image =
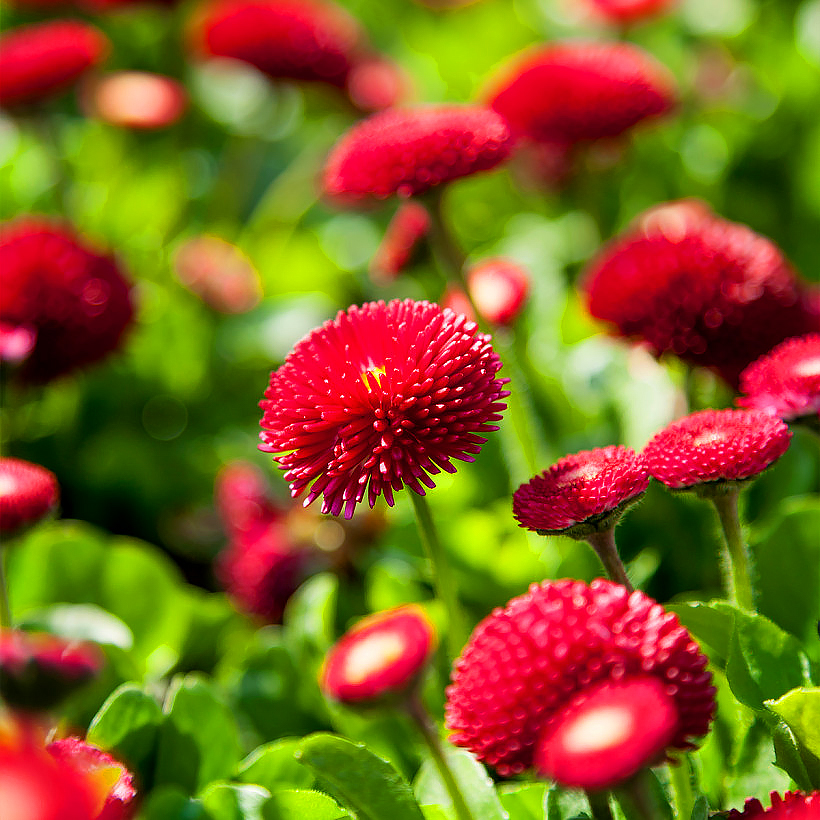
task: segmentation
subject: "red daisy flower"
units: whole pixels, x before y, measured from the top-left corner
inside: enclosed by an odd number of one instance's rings
[[[478,106],[448,106],[383,111],[369,117],[356,125],[341,138],[331,152],[324,169],[324,189],[327,194],[352,200],[368,197],[385,198],[394,194],[405,196],[415,195],[452,180],[493,168],[507,158],[511,149],[511,138],[504,120],[490,109]]]
[[[648,487],[649,476],[643,457],[623,446],[609,446],[566,456],[516,490],[513,497],[513,514],[521,526],[543,534],[575,534],[582,535],[611,527],[626,507],[639,499]]]
[[[637,47],[626,43],[565,43],[538,48],[518,58],[492,82],[489,105],[504,117],[515,135],[543,141],[566,143],[618,136],[641,121],[667,112],[674,105],[674,82],[668,71],[648,54]]]
[[[366,492],[371,508],[382,493],[390,506],[393,502],[393,492],[407,486],[422,495],[435,485],[430,476],[443,470],[455,473],[452,458],[471,462],[486,440],[481,434],[495,430],[508,393],[497,375],[502,363],[492,349],[489,337],[463,316],[429,303],[407,299],[353,306],[302,339],[271,378],[264,400],[260,449],[274,454],[295,497],[309,487],[306,505],[323,495],[322,512],[349,517]]]
[[[0,36],[0,106],[9,107],[40,101],[60,93],[72,85],[87,70],[103,61],[109,50],[108,40],[97,28],[79,21],[66,20],[41,23],[16,28]]]
[[[113,259],[86,246],[68,229],[39,218],[28,217],[5,225],[0,232],[0,320],[10,326],[23,326],[36,332],[36,341],[31,352],[19,366],[17,373],[23,381],[42,383],[77,368],[97,361],[117,347],[133,313],[129,286]]]
[[[121,71],[106,75],[90,84],[83,94],[86,106],[93,115],[114,126],[138,130],[153,130],[165,128],[177,122],[182,116],[187,106],[187,92],[178,81],[162,75],[136,71]]]
[[[45,468],[33,463],[10,457],[0,458],[0,533],[10,533],[25,525],[33,524],[47,515],[56,508],[59,500],[59,487],[55,475]]]
[[[691,414],[673,423],[653,437],[642,453],[651,476],[673,489],[686,489],[716,482],[738,482],[755,477],[779,458],[788,448],[792,434],[782,420],[762,411],[724,410],[708,409]]]
[[[423,205],[415,201],[408,201],[400,204],[389,224],[382,240],[371,262],[370,269],[372,275],[377,281],[392,280],[410,263],[421,241],[428,233],[430,226],[430,215]]]
[[[782,798],[777,792],[770,792],[771,806],[765,810],[758,799],[750,798],[746,800],[743,811],[731,810],[726,820],[816,820],[820,815],[820,791],[815,791],[807,795],[799,791],[785,792]]]
[[[456,660],[444,712],[453,743],[465,747],[504,776],[515,775],[552,756],[542,739],[571,744],[574,719],[581,714],[580,696],[587,693],[596,705],[623,699],[616,694],[602,695],[606,683],[621,687],[655,679],[675,710],[674,730],[668,739],[663,730],[639,765],[649,765],[661,754],[660,737],[664,737],[666,748],[691,749],[691,739],[706,734],[715,710],[715,692],[705,656],[674,614],[666,613],[661,606],[638,590],[630,595],[623,586],[599,578],[590,585],[567,579],[532,585],[527,593],[511,600],[504,609],[498,608],[477,626],[461,656]],[[658,694],[661,727],[669,722],[663,714],[668,701]],[[589,771],[590,783],[597,774]]]
[[[820,413],[820,332],[786,340],[747,367],[740,375],[740,391],[743,395],[736,402],[746,408],[763,410],[789,420]]]
[[[623,26],[638,22],[661,14],[667,11],[675,4],[676,0],[588,0],[594,13],[607,22]]]
[[[592,262],[586,274],[585,288],[589,311],[594,317],[612,324],[620,335],[645,341],[657,356],[670,351],[691,364],[713,368],[731,384],[736,384],[739,374],[746,366],[787,337],[820,329],[820,294],[799,281],[776,245],[744,226],[706,214],[703,207],[689,201],[651,210],[640,224],[604,248]]]
[[[417,681],[436,647],[436,637],[434,627],[420,606],[409,605],[374,614],[360,621],[329,650],[320,673],[320,686],[328,697],[347,703],[371,702],[407,692]]]

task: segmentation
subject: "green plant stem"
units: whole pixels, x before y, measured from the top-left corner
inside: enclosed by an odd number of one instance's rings
[[[723,493],[716,494],[709,496],[717,511],[724,534],[727,551],[725,555],[726,585],[730,600],[739,607],[749,610],[754,609],[754,594],[751,573],[751,559],[743,540],[738,511],[739,490],[735,488]]]
[[[420,535],[427,556],[431,563],[436,595],[443,602],[448,618],[448,658],[451,662],[458,654],[466,641],[467,635],[464,616],[458,600],[456,582],[439,537],[426,498],[411,490],[409,494],[413,503]]]
[[[11,629],[13,624],[8,593],[5,571],[5,562],[6,550],[0,545],[0,628]]]
[[[450,768],[437,728],[422,701],[418,692],[414,690],[408,697],[406,703],[411,718],[418,728],[430,752],[433,761],[452,801],[457,820],[474,820],[473,816],[459,787],[454,774]]]
[[[681,756],[668,765],[671,787],[674,798],[677,817],[687,820],[691,817],[695,800],[692,785],[692,768],[689,753]]]
[[[593,792],[587,791],[586,794],[592,814],[593,820],[613,820],[612,812],[609,803],[608,792]]]
[[[630,593],[635,590],[629,579],[622,561],[618,553],[614,536],[614,526],[604,530],[587,535],[585,539],[595,551],[601,560],[610,579],[624,586]]]
[[[664,816],[658,804],[658,799],[649,785],[648,779],[651,775],[649,769],[643,769],[616,789],[617,796],[622,805],[627,803],[629,810],[624,813],[636,820],[656,820]],[[665,804],[667,809],[669,804]]]

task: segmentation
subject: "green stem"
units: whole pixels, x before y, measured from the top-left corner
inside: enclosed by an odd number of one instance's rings
[[[6,550],[0,545],[0,628],[7,629],[11,629],[13,625],[7,586],[5,571],[5,560]]]
[[[627,815],[638,820],[657,820],[668,813],[668,804],[664,803],[666,811],[659,804],[659,799],[650,785],[649,779],[652,775],[648,769],[642,769],[631,778],[619,786],[616,790],[617,797]],[[629,811],[625,810],[628,805]]]
[[[448,655],[450,662],[457,656],[466,641],[467,635],[464,616],[459,604],[455,579],[439,537],[426,498],[411,490],[409,494],[413,503],[420,535],[426,554],[431,563],[436,595],[443,602],[448,618]]]
[[[595,551],[599,557],[610,579],[624,586],[630,593],[635,590],[629,579],[622,561],[618,553],[614,536],[614,526],[602,531],[586,535],[585,539]]]
[[[593,820],[614,820],[610,806],[607,792],[593,792],[587,791],[586,796],[590,806]]]
[[[411,717],[419,729],[430,752],[433,761],[452,801],[457,820],[475,820],[457,783],[455,776],[450,767],[437,729],[429,713],[425,707],[417,691],[413,691],[407,698],[407,708]]]
[[[728,491],[710,496],[718,514],[724,534],[727,550],[725,556],[726,584],[730,600],[739,607],[749,610],[754,609],[754,594],[751,573],[751,559],[743,540],[738,511],[739,490],[735,488]]]
[[[674,798],[677,816],[686,820],[691,817],[694,806],[695,799],[692,784],[692,769],[690,756],[685,754],[668,764],[668,768],[670,775],[670,782]]]

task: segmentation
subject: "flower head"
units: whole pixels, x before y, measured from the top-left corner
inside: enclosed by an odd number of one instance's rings
[[[691,749],[691,739],[706,734],[715,709],[715,692],[705,656],[676,616],[639,591],[630,594],[622,585],[599,579],[588,586],[582,582],[567,579],[532,585],[528,592],[494,611],[478,625],[455,665],[444,711],[451,742],[467,748],[504,776],[516,774],[546,761],[566,757],[567,748],[585,749],[573,743],[584,712],[582,695],[587,695],[595,707],[628,702],[638,688],[648,684],[657,694],[657,734],[636,768],[655,762],[665,749]],[[669,704],[675,711],[674,731],[667,733]],[[565,747],[552,754],[549,739]]]
[[[369,703],[406,692],[418,679],[435,649],[436,639],[434,627],[422,609],[415,605],[407,605],[388,611],[377,613],[362,620],[346,633],[327,653],[320,675],[320,687],[329,697],[347,703]]]
[[[785,792],[782,798],[777,792],[770,792],[771,807],[764,809],[760,801],[754,797],[746,800],[743,811],[731,810],[728,815],[727,820],[815,820],[820,814],[820,791],[815,791],[807,795],[799,791]]]
[[[594,317],[612,324],[620,335],[645,341],[657,356],[670,351],[690,363],[712,368],[734,385],[743,368],[787,337],[820,329],[820,298],[804,283],[800,282],[775,244],[744,226],[711,215],[702,205],[686,201],[656,208],[639,218],[638,225],[603,249],[593,261],[586,275],[585,288],[589,310]]]
[[[503,119],[490,109],[479,106],[447,106],[387,110],[373,115],[354,126],[340,139],[330,153],[324,171],[324,188],[327,194],[355,201],[364,197],[385,198],[394,194],[405,196],[414,195],[455,179],[493,168],[507,158],[511,148],[510,134]]]
[[[154,130],[164,128],[174,124],[181,118],[187,105],[187,94],[183,86],[171,77],[141,71],[119,71],[107,75],[91,83],[84,94],[87,106],[95,116],[114,126],[138,130]]]
[[[23,326],[37,334],[31,353],[19,364],[17,373],[23,381],[41,383],[98,360],[117,347],[133,313],[129,286],[113,259],[87,246],[69,229],[39,218],[28,217],[6,224],[0,231],[0,320],[10,326]]]
[[[644,448],[643,455],[650,475],[674,490],[700,487],[718,482],[737,482],[755,477],[779,458],[788,448],[792,434],[781,420],[762,411],[724,410],[709,410],[693,413],[673,423],[655,435]]]
[[[393,106],[405,99],[410,89],[410,81],[399,65],[386,57],[377,56],[359,58],[351,68],[347,82],[347,92],[351,101],[359,110],[369,112],[382,110]]]
[[[481,315],[493,324],[509,325],[518,317],[528,297],[530,285],[528,272],[511,260],[503,258],[487,258],[473,265],[467,273],[467,283],[474,302]]]
[[[764,410],[787,420],[820,413],[820,332],[788,339],[748,366],[740,375],[740,391],[743,395],[736,402],[746,408]]]
[[[391,506],[394,492],[407,486],[421,495],[435,484],[430,476],[442,471],[456,472],[451,459],[472,461],[486,440],[482,434],[496,430],[507,392],[497,375],[502,363],[492,349],[489,337],[477,332],[476,325],[464,317],[430,303],[407,299],[353,306],[302,339],[271,378],[264,400],[260,449],[274,454],[295,497],[309,488],[306,505],[323,495],[323,512],[349,517],[366,494],[371,508],[381,494]]]
[[[95,27],[79,21],[57,20],[14,28],[0,37],[0,106],[9,107],[36,102],[56,95],[68,88],[90,68],[101,62],[107,54],[109,47],[106,37]]]
[[[59,486],[53,473],[39,465],[11,457],[2,457],[0,461],[0,533],[7,534],[38,521],[55,509],[59,500]]]
[[[674,82],[666,69],[638,47],[625,43],[562,43],[539,48],[516,59],[501,75],[492,81],[492,91],[488,96],[491,107],[505,118],[515,136],[553,142],[569,143],[618,136],[643,120],[666,113],[674,104]]]
[[[667,11],[675,4],[676,0],[587,0],[594,14],[606,22],[616,25],[627,25],[657,16]]]
[[[643,458],[631,449],[621,446],[610,446],[581,452],[562,458],[548,469],[517,489],[513,497],[513,513],[520,525],[543,534],[583,534],[613,525],[626,506],[636,502],[649,486],[649,476]]]
[[[416,201],[411,200],[401,203],[387,227],[383,238],[371,262],[370,270],[376,280],[390,280],[395,278],[411,261],[421,241],[428,233],[430,226],[430,216],[425,207]]]

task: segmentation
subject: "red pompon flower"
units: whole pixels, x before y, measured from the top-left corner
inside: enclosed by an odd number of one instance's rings
[[[678,725],[678,711],[673,697],[668,693],[665,682],[655,677],[638,675],[622,682],[607,680],[583,690],[548,721],[536,745],[534,764],[538,775],[569,787],[596,790],[610,788],[624,781],[646,766],[662,763],[665,758],[664,752],[674,739]]]
[[[667,69],[638,47],[625,43],[564,43],[539,48],[518,58],[491,83],[492,90],[488,96],[490,106],[505,118],[515,136],[550,142],[569,143],[617,136],[643,120],[663,114],[674,105],[674,82]]]
[[[322,512],[349,517],[366,494],[371,508],[382,493],[390,506],[395,492],[406,486],[421,495],[435,484],[430,476],[442,471],[455,472],[451,459],[472,461],[485,442],[484,433],[496,430],[508,391],[503,390],[504,381],[496,376],[502,365],[487,336],[463,316],[430,303],[407,299],[353,306],[302,339],[271,378],[264,400],[260,449],[274,454],[295,498],[309,487],[306,505],[323,495]]]
[[[84,102],[91,114],[114,126],[136,130],[155,130],[165,128],[177,122],[182,116],[187,106],[187,93],[179,82],[167,76],[139,71],[122,71],[109,74],[90,83],[83,93]]]
[[[788,448],[792,434],[782,420],[762,411],[726,410],[709,410],[693,413],[673,423],[655,435],[644,448],[643,455],[650,475],[672,489],[687,489],[720,482],[735,482],[754,478],[779,458]]]
[[[0,533],[7,534],[15,531],[24,526],[36,523],[55,509],[59,500],[59,486],[55,475],[42,466],[11,457],[0,458]]]
[[[587,0],[594,14],[608,23],[624,26],[639,22],[649,18],[657,16],[667,11],[675,4],[676,0]]]
[[[611,324],[620,336],[644,340],[657,356],[670,351],[691,364],[714,368],[728,383],[735,385],[743,368],[787,337],[820,330],[820,294],[798,279],[776,245],[746,227],[708,214],[704,206],[686,201],[652,209],[638,220],[638,225],[605,247],[592,262],[585,276],[584,288],[590,313],[596,318]]]
[[[344,87],[355,58],[361,35],[358,24],[342,7],[318,0],[217,0],[202,11],[195,26],[195,49],[206,56],[223,57],[244,61],[271,77],[323,82],[340,87]]]
[[[740,391],[743,395],[736,402],[746,408],[763,410],[789,421],[805,416],[820,414],[820,332],[786,340],[747,367],[740,375]]]
[[[677,618],[639,590],[630,594],[625,587],[599,578],[589,586],[582,582],[568,579],[532,585],[527,593],[511,600],[504,609],[498,608],[478,625],[455,664],[444,713],[452,743],[466,748],[506,777],[534,767],[536,751],[542,761],[549,753],[540,739],[579,705],[578,697],[585,693],[597,699],[605,682],[621,687],[635,681],[657,680],[672,702],[676,715],[674,733],[665,746],[671,749],[691,749],[691,739],[705,735],[715,711],[715,692],[706,657]],[[652,756],[663,753],[653,748]]]
[[[109,51],[108,40],[98,29],[81,21],[65,20],[28,25],[11,30],[0,37],[0,106],[11,107],[40,101],[60,93],[72,85],[81,75],[104,59]]]
[[[729,813],[726,820],[816,820],[820,815],[820,791],[815,791],[807,795],[799,791],[786,791],[782,797],[776,792],[770,792],[771,807],[764,809],[760,801],[755,798],[747,798],[743,811],[733,809]]]
[[[370,703],[406,693],[418,680],[436,646],[436,635],[433,625],[420,606],[408,605],[367,617],[356,624],[329,650],[320,673],[320,687],[328,697],[350,704]]]
[[[324,170],[324,189],[328,195],[354,201],[366,197],[385,198],[394,194],[405,196],[415,195],[455,179],[493,168],[507,158],[511,149],[511,138],[505,121],[492,110],[479,106],[445,106],[386,110],[371,116],[351,128],[332,149]]]
[[[93,820],[129,820],[136,811],[136,791],[133,781],[133,777],[126,767],[104,751],[76,737],[70,737],[50,743],[46,748],[49,754],[64,767],[72,769],[91,783],[97,797],[99,808]]]
[[[519,487],[513,495],[513,513],[520,526],[536,531],[543,535],[558,534],[584,535],[614,526],[624,509],[638,500],[648,488],[649,476],[644,459],[633,450],[622,446],[610,446],[581,452],[562,458],[547,470]]]
[[[391,281],[410,263],[421,241],[428,233],[431,222],[429,213],[424,206],[414,200],[401,203],[387,227],[383,238],[371,262],[370,269],[372,276],[378,281]]]
[[[20,364],[16,373],[24,382],[42,383],[82,366],[98,361],[118,346],[133,314],[129,286],[114,260],[87,246],[69,229],[40,218],[26,217],[3,226],[0,230],[0,320],[10,326],[22,326],[36,332],[36,342],[31,352]]]

